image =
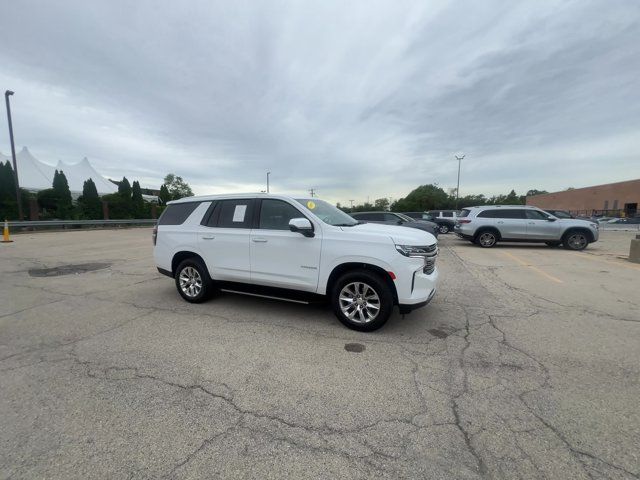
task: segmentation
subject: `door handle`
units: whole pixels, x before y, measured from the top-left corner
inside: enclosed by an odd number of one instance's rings
[[[501,221],[496,222],[499,224],[503,224],[505,222]]]
[[[528,222],[529,225],[535,225],[535,222]]]
[[[202,236],[202,239],[207,240],[211,240],[215,238],[216,237],[212,235],[208,235],[206,236]]]
[[[256,243],[266,243],[268,240],[264,238],[252,238],[252,241]]]

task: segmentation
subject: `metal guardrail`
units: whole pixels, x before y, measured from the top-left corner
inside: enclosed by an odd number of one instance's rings
[[[123,225],[155,225],[157,221],[156,219],[112,219],[108,220],[50,220],[28,221],[9,221],[8,224],[10,228],[17,228],[30,227],[34,228],[43,227],[51,227],[94,226]]]

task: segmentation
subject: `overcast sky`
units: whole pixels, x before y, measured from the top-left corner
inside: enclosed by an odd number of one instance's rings
[[[457,168],[454,153],[464,152],[460,194],[522,192],[532,188],[554,190],[640,177],[640,2],[630,0],[574,1],[397,1],[231,1],[18,1],[0,0],[0,88],[16,91],[12,101],[17,148],[27,145],[35,157],[48,163],[80,161],[86,155],[99,172],[114,178],[140,179],[143,186],[158,186],[167,171],[183,176],[198,194],[264,190],[266,170],[271,170],[272,191],[299,193],[313,186],[321,197],[340,202],[402,196],[420,184],[437,183],[444,188],[455,187]],[[9,154],[5,112],[0,117],[0,152]]]

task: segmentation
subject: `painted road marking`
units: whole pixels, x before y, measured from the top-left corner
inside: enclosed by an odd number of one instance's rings
[[[535,266],[530,264],[510,253],[506,252],[501,252],[506,256],[514,260],[518,263],[533,270],[544,277],[552,281],[561,284],[565,282],[551,275]]]

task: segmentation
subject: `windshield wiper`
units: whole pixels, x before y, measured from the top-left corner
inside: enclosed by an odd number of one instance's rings
[[[350,227],[361,224],[361,222],[356,222],[358,223],[350,223],[334,224],[334,226],[343,227]]]

